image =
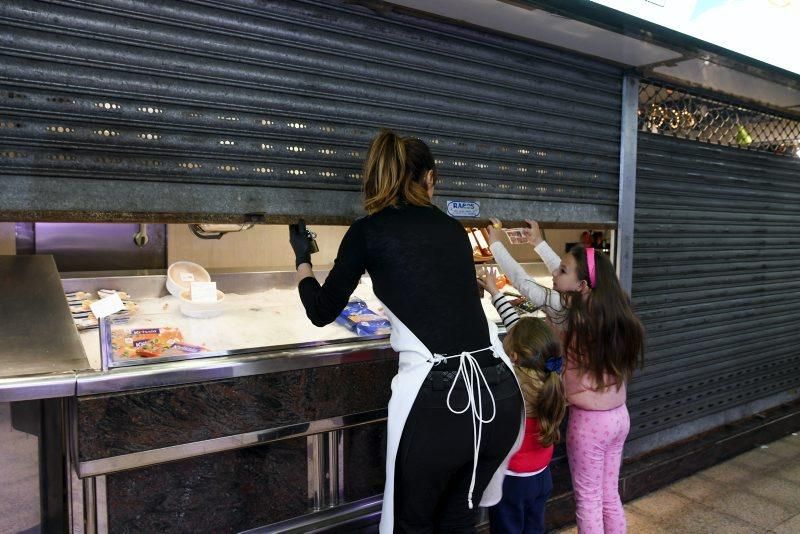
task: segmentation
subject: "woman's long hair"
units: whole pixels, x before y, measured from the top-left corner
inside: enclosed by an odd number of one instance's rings
[[[612,264],[606,255],[595,249],[595,285],[591,284],[587,260],[587,249],[581,245],[576,245],[568,252],[576,259],[578,279],[586,282],[592,289],[587,298],[578,293],[564,294],[567,312],[564,345],[573,361],[581,371],[590,374],[600,389],[616,384],[617,390],[630,379],[635,369],[643,365],[644,343],[644,328],[632,309],[628,297],[621,287]],[[614,378],[615,384],[605,384],[605,378],[609,375]]]
[[[560,442],[560,425],[566,413],[566,397],[564,385],[559,373],[549,371],[546,366],[548,358],[559,358],[562,354],[561,344],[557,336],[544,321],[538,318],[527,316],[519,319],[508,332],[503,342],[506,353],[515,358],[515,364],[519,370],[517,374],[526,404],[526,414],[537,416],[540,426],[540,444],[545,447]]]
[[[426,144],[418,139],[410,137],[401,137],[389,130],[382,130],[372,141],[365,162],[363,174],[364,207],[368,214],[373,214],[389,206],[395,206],[399,202],[420,206],[427,206],[431,204],[425,179],[427,172],[433,170],[434,182],[436,178],[435,160]]]

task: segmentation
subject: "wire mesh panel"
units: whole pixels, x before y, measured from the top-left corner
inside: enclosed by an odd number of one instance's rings
[[[795,157],[800,157],[800,118],[782,116],[766,111],[751,109],[738,104],[707,96],[700,95],[655,81],[645,81],[640,84],[638,118],[641,131],[750,150]]]
[[[800,384],[800,355],[795,338],[800,326],[800,283],[796,258],[800,252],[800,160],[753,150],[744,150],[640,132],[638,146],[636,204],[632,298],[647,330],[646,368],[636,378],[629,389],[633,439],[683,425],[695,425],[697,431],[724,423],[719,418],[748,416],[748,407],[770,399],[797,395]]]
[[[272,217],[302,213],[308,216],[351,218],[357,212],[360,170],[369,141],[382,126],[426,140],[435,154],[440,171],[439,194],[492,201],[499,217],[533,201],[553,221],[563,209],[571,219],[613,223],[616,218],[621,73],[616,67],[508,37],[386,10],[375,11],[347,2],[237,0],[204,2],[124,0],[58,1],[11,0],[0,4],[0,173],[10,187],[0,204],[5,211],[73,212],[80,217],[138,218],[147,213],[240,214],[254,210]]]

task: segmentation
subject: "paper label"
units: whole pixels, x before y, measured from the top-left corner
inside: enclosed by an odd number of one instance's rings
[[[193,274],[188,272],[181,272],[180,274],[180,278],[182,282],[194,282],[195,278]]]
[[[118,312],[124,309],[124,305],[118,294],[112,294],[97,301],[91,304],[90,307],[96,318],[101,319]]]
[[[216,282],[192,282],[190,288],[190,297],[192,302],[198,302],[213,303],[217,301],[217,295]]]
[[[476,201],[449,201],[447,203],[447,213],[451,216],[457,218],[476,218],[480,216],[480,202]]]
[[[181,352],[192,354],[202,352],[206,349],[204,347],[192,345],[184,343],[175,343],[170,347]]]

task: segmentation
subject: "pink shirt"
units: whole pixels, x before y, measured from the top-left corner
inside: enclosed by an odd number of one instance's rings
[[[568,362],[563,375],[567,399],[569,404],[585,410],[601,411],[614,409],[626,403],[626,385],[624,384],[618,389],[614,382],[614,378],[610,376],[604,376],[604,382],[611,385],[600,390],[597,389],[595,380],[589,374],[580,374],[576,366]]]

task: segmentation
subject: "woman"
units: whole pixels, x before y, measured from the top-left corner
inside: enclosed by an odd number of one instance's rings
[[[524,415],[519,388],[494,326],[487,321],[480,302],[471,249],[464,227],[431,204],[436,177],[435,162],[427,146],[416,138],[402,138],[390,131],[383,131],[373,140],[364,166],[364,207],[368,215],[355,221],[344,236],[334,266],[322,286],[314,278],[310,261],[311,245],[302,223],[290,226],[290,241],[295,252],[300,296],[310,321],[320,327],[333,321],[341,312],[364,272],[369,272],[376,296],[381,300],[392,325],[391,345],[399,354],[399,371],[392,381],[392,395],[388,409],[387,462],[381,532],[472,532],[477,518],[477,503],[488,507],[499,500],[503,473],[511,452],[519,442]]]

